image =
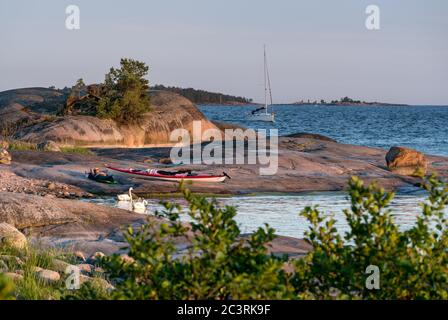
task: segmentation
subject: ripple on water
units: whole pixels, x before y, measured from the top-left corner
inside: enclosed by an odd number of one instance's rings
[[[347,224],[344,217],[343,210],[350,207],[350,203],[344,193],[325,193],[323,194],[293,195],[279,195],[267,196],[263,195],[255,196],[238,196],[227,198],[217,198],[219,204],[233,206],[237,208],[238,213],[235,218],[243,233],[250,233],[267,223],[276,230],[277,234],[281,235],[302,238],[309,225],[304,218],[299,216],[299,212],[307,206],[313,206],[318,205],[321,212],[334,215],[337,228],[343,232],[347,230]],[[410,228],[414,223],[421,210],[419,203],[425,200],[424,195],[397,195],[391,203],[390,208],[394,216],[395,221],[399,224],[402,229]],[[113,198],[102,198],[98,199],[87,200],[99,204],[117,207],[124,209],[130,210],[130,203],[119,203]],[[158,210],[162,210],[163,207],[158,199],[149,199],[147,213],[151,214]],[[185,201],[181,199],[173,199],[171,200],[185,206]],[[185,212],[180,217],[185,221],[189,220],[188,216]]]
[[[308,132],[326,135],[342,143],[376,147],[387,149],[394,145],[401,145],[410,147],[429,154],[448,155],[448,145],[446,141],[448,137],[448,106],[350,106],[278,105],[274,106],[276,117],[276,123],[248,121],[246,115],[254,107],[246,106],[209,106],[203,105],[199,108],[211,120],[230,122],[239,125],[256,129],[278,129],[280,135],[302,132]]]

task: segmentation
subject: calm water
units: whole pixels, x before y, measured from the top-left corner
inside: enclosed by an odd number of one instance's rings
[[[257,129],[277,128],[282,135],[299,132],[319,133],[333,138],[340,142],[345,143],[377,147],[387,149],[393,145],[408,146],[427,153],[448,156],[448,107],[423,106],[393,107],[372,106],[368,107],[348,106],[331,106],[327,107],[307,106],[276,106],[277,121],[273,124],[260,122],[246,122],[245,115],[252,109],[248,107],[210,106],[200,106],[201,110],[212,120],[225,121]],[[340,230],[346,230],[347,226],[342,210],[349,207],[346,194],[342,193],[317,193],[298,195],[279,195],[237,196],[229,198],[217,198],[221,204],[235,206],[239,210],[236,219],[243,232],[251,232],[267,223],[276,230],[277,234],[296,237],[302,237],[308,226],[306,221],[297,214],[306,206],[318,204],[323,212],[335,215]],[[395,216],[395,220],[405,229],[411,227],[421,210],[419,205],[426,197],[420,192],[410,194],[398,194],[391,204],[391,209]],[[119,203],[113,198],[92,200],[93,201],[130,210],[128,203]],[[150,200],[146,213],[150,214],[162,208],[158,200]],[[183,219],[188,220],[188,216],[184,214]]]
[[[301,106],[281,105],[273,107],[277,117],[275,123],[251,122],[245,121],[245,115],[254,108],[246,106],[203,106],[199,107],[209,119],[214,120],[232,122],[246,127],[267,129],[272,128],[277,128],[280,135],[303,132],[323,134],[343,143],[377,147],[387,149],[393,145],[407,146],[429,154],[442,155],[448,156],[448,106],[408,106],[402,107],[370,106],[315,106],[311,105]]]
[[[277,234],[301,238],[308,227],[306,220],[299,216],[299,212],[307,206],[319,205],[320,210],[324,213],[334,215],[337,221],[337,228],[342,231],[348,230],[343,213],[343,209],[349,208],[350,205],[345,193],[332,193],[319,193],[299,195],[285,195],[267,196],[263,195],[255,196],[239,196],[228,198],[218,198],[218,204],[236,206],[238,213],[236,219],[242,232],[249,233],[253,231],[267,223],[276,230]],[[392,202],[390,208],[395,217],[395,221],[404,229],[408,228],[414,224],[417,215],[422,211],[418,204],[425,200],[424,194],[405,195],[397,195]],[[130,210],[130,204],[125,202],[118,202],[113,198],[102,198],[88,201]],[[151,214],[158,210],[162,210],[163,208],[159,201],[160,200],[150,199],[146,214]],[[185,201],[177,199],[172,200],[185,206]],[[181,216],[184,221],[188,221],[188,215],[185,213]]]

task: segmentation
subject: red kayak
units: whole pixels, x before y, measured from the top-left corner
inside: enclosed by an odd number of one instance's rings
[[[116,171],[124,173],[146,177],[153,179],[168,181],[174,181],[178,182],[183,181],[211,182],[223,182],[226,178],[230,178],[227,174],[223,173],[223,175],[203,175],[193,174],[185,172],[179,173],[163,172],[165,171],[159,172],[162,170],[150,169],[143,170],[128,168],[129,169],[121,168],[116,168],[106,165],[104,166],[107,168]]]

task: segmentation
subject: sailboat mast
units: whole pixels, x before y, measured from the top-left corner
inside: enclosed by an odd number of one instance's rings
[[[269,95],[269,105],[273,105],[272,95],[270,79],[269,70],[267,62],[266,51],[266,47],[264,44],[264,60],[265,80],[265,105],[266,115],[268,112],[267,108],[268,104],[268,93]]]
[[[267,77],[266,60],[266,45],[264,45],[264,92],[265,107],[265,111],[266,115],[268,113],[267,106]]]
[[[267,62],[266,47],[265,43],[263,47],[264,51],[264,89],[264,106],[260,107],[256,109],[251,112],[251,119],[258,121],[263,121],[274,122],[274,113],[268,113],[268,106],[271,105],[271,109],[273,110],[273,106],[271,88],[269,71]],[[261,110],[264,108],[266,112],[263,114]],[[268,98],[270,99],[270,103],[269,102]],[[268,96],[269,93],[269,98]]]

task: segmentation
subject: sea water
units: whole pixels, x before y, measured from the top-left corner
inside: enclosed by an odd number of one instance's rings
[[[302,132],[321,134],[334,139],[341,143],[383,148],[388,149],[392,146],[397,145],[409,147],[428,154],[448,156],[448,106],[326,106],[304,105],[275,105],[273,109],[276,115],[276,123],[262,122],[254,122],[246,120],[246,114],[257,106],[210,106],[204,105],[199,108],[209,119],[232,123],[255,129],[264,129],[277,128],[280,135],[284,135]]]
[[[244,117],[252,108],[248,106],[217,106],[200,106],[201,111],[211,120],[229,122],[256,129],[278,128],[280,135],[304,132],[322,134],[344,143],[382,148],[387,149],[394,145],[406,146],[430,154],[448,156],[448,107],[444,106],[341,106],[287,105],[273,106],[276,117],[276,123],[250,122]],[[342,210],[350,208],[346,192],[321,192],[298,195],[273,195],[237,196],[226,198],[216,198],[221,206],[228,205],[236,207],[238,213],[236,219],[243,233],[250,233],[267,223],[276,230],[277,234],[302,238],[308,227],[306,220],[298,214],[307,206],[319,205],[320,210],[326,215],[332,215],[336,218],[338,230],[347,231],[347,224]],[[411,228],[421,210],[420,203],[425,200],[425,193],[415,190],[409,193],[398,192],[390,206],[396,222],[404,229]],[[119,203],[111,197],[93,200],[103,204],[129,209],[130,203]],[[164,209],[159,200],[150,200],[146,214],[152,214],[157,210]],[[184,212],[181,216],[183,220],[188,221],[188,215]],[[184,205],[184,201],[177,199],[172,200]]]
[[[302,238],[309,225],[304,217],[298,215],[305,207],[318,205],[321,212],[326,216],[334,216],[337,222],[336,226],[342,233],[348,229],[343,210],[350,208],[350,203],[345,192],[319,192],[297,195],[298,194],[244,196],[240,196],[216,198],[218,205],[222,207],[227,205],[234,206],[237,210],[236,220],[242,233],[250,233],[266,224],[275,229],[276,234]],[[390,209],[397,224],[403,229],[409,229],[415,222],[417,217],[421,212],[421,205],[426,199],[422,192],[417,192],[413,194],[397,194],[390,204]],[[103,198],[87,201],[101,204],[131,210],[130,202],[117,202],[115,198]],[[164,207],[159,199],[148,199],[148,204],[146,214],[152,215],[157,211],[163,211]],[[190,221],[187,211],[187,203],[181,199],[167,199],[166,201],[176,202],[184,208],[180,218],[184,221]]]

